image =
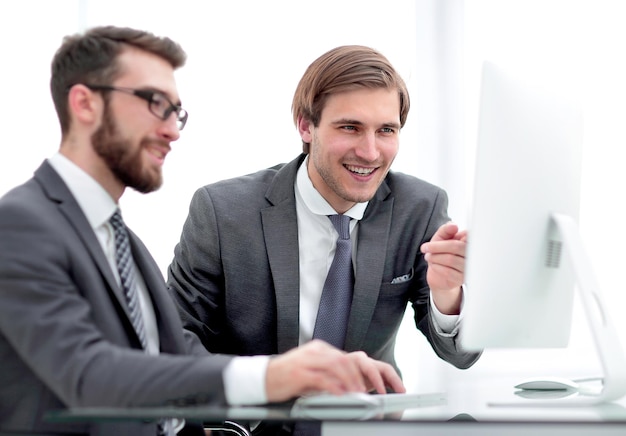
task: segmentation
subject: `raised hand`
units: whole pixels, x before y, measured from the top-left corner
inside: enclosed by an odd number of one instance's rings
[[[430,241],[421,245],[421,250],[428,264],[427,279],[436,306],[443,314],[458,314],[460,310],[460,305],[462,292],[461,287],[464,282],[465,259],[467,236],[467,230],[460,231],[457,225],[453,223],[446,223],[440,227]]]

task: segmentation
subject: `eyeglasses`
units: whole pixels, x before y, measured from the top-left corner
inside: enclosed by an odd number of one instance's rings
[[[157,117],[165,121],[174,112],[176,115],[177,126],[179,130],[183,129],[187,121],[188,116],[188,112],[180,106],[173,104],[166,95],[161,92],[157,91],[136,89],[103,85],[93,85],[85,84],[85,86],[92,90],[109,91],[117,91],[122,92],[136,96],[148,102],[148,107],[151,113]]]

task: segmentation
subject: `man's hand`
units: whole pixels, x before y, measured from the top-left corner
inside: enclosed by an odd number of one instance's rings
[[[421,250],[428,264],[427,281],[431,290],[434,302],[439,311],[445,314],[456,314],[460,313],[461,287],[464,282],[465,258],[467,235],[467,231],[459,231],[457,224],[447,223],[440,227],[429,242],[422,245]]]
[[[363,352],[346,353],[320,340],[314,340],[306,344],[271,359],[268,365],[266,376],[266,394],[269,402],[281,402],[305,394],[320,392],[328,392],[334,394],[341,394],[349,392],[365,392],[373,390],[379,393],[385,393],[387,386],[396,392],[405,392],[404,386],[399,376],[391,365],[370,358]]]

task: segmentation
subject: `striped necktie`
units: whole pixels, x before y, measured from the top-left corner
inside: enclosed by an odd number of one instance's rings
[[[135,267],[130,248],[128,234],[119,209],[118,208],[109,220],[114,230],[115,244],[116,249],[115,254],[116,261],[121,283],[125,296],[132,324],[140,340],[143,349],[147,349],[147,339],[142,317],[139,301],[139,297],[137,288]]]

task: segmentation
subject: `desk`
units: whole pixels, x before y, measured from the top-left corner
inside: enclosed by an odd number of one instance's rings
[[[55,412],[48,417],[56,421],[131,420],[176,417],[193,420],[216,421],[226,420],[239,421],[255,421],[259,420],[282,421],[307,420],[315,418],[323,420],[323,436],[371,435],[400,436],[414,435],[419,430],[420,434],[437,435],[530,435],[534,436],[551,435],[626,435],[626,400],[596,405],[533,405],[536,398],[528,399],[515,394],[513,387],[515,380],[496,378],[485,381],[474,380],[456,383],[444,396],[444,401],[436,401],[401,411],[394,410],[338,411],[307,413],[295,410],[290,403],[265,407],[232,407],[198,406],[120,409],[100,408],[86,408]],[[539,398],[545,401],[556,394],[545,393]],[[573,400],[578,396],[574,393],[567,397]]]
[[[565,395],[565,393],[539,393],[533,398],[525,398],[515,393],[514,384],[520,381],[519,377],[510,378],[502,377],[490,380],[474,380],[456,383],[446,394],[446,404],[404,410],[400,419],[390,418],[348,422],[336,420],[324,421],[323,436],[380,436],[413,436],[417,434],[425,434],[431,436],[478,436],[493,435],[531,436],[626,435],[626,397],[615,402],[593,405],[576,404],[576,393],[562,399],[554,398],[555,401],[573,400],[571,405],[550,404],[550,396]],[[541,401],[541,405],[535,405],[535,401]]]

